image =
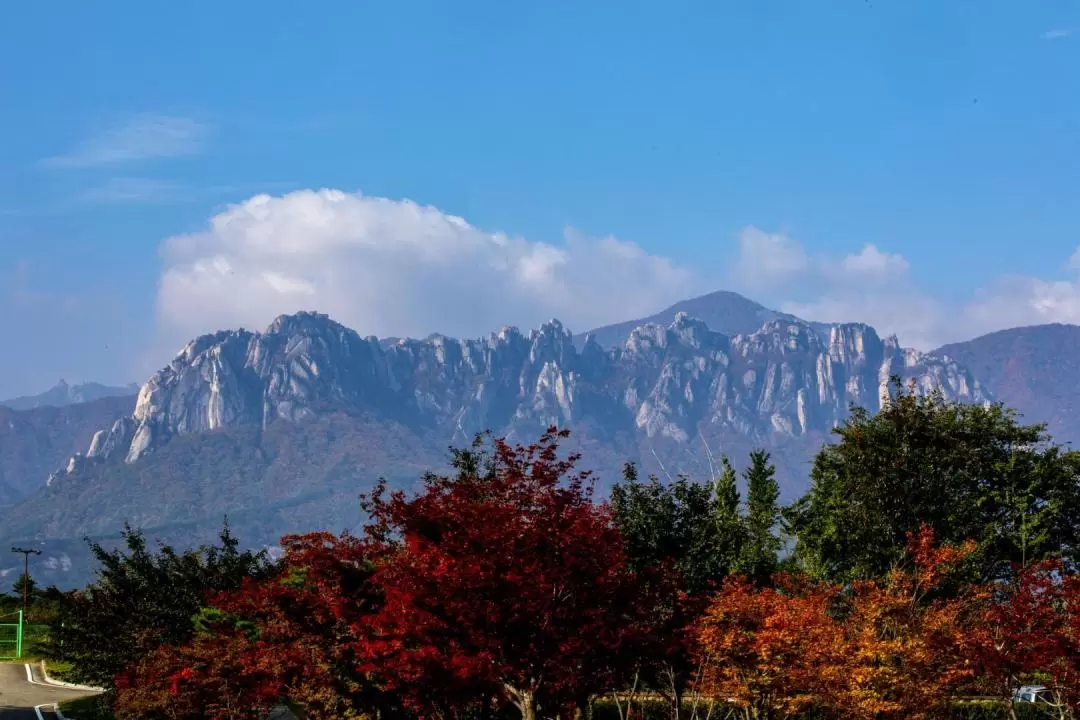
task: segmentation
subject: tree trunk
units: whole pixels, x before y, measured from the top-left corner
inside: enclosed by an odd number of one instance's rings
[[[521,720],[537,720],[536,696],[532,690],[525,690],[519,689],[507,684],[504,687],[511,697],[515,705],[519,710],[521,714]]]
[[[530,692],[526,691],[522,693],[521,705],[520,708],[522,716],[522,720],[537,720],[536,703],[535,696]]]

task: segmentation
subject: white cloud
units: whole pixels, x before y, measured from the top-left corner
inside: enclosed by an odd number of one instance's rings
[[[974,299],[964,308],[963,320],[971,326],[986,332],[1011,327],[1051,323],[1080,324],[1080,284],[1075,280],[1056,280],[1019,276],[1000,278],[988,288],[981,289]]]
[[[1074,32],[1074,30],[1070,28],[1064,29],[1056,29],[1047,31],[1041,34],[1040,37],[1045,40],[1052,40],[1065,38],[1071,36]]]
[[[450,335],[480,336],[511,322],[527,329],[555,316],[577,333],[600,325],[650,314],[669,304],[707,290],[691,272],[615,237],[591,238],[568,229],[558,246],[480,229],[461,218],[411,201],[372,197],[333,190],[303,190],[276,197],[257,195],[214,216],[205,231],[167,239],[162,246],[165,268],[159,284],[157,314],[165,337],[174,347],[194,335],[227,327],[262,328],[276,315],[310,308],[322,311],[364,335],[421,337],[436,331]]]
[[[785,248],[788,256],[805,258],[801,270],[788,272],[783,287],[766,298],[745,283],[740,288],[764,303],[807,320],[826,322],[863,322],[872,326],[882,335],[896,334],[903,345],[928,350],[949,342],[964,340],[1005,328],[1046,323],[1080,323],[1080,278],[1051,279],[1030,277],[1004,277],[978,290],[970,300],[954,305],[947,304],[917,285],[911,275],[911,264],[901,255],[883,251],[873,244],[867,244],[858,252],[839,259],[811,256],[792,238],[767,234],[750,227],[754,234],[770,237],[772,246]],[[751,264],[757,262],[758,248],[745,242],[748,230],[740,235],[740,248],[744,255],[736,266],[743,267],[748,252]],[[1068,269],[1080,273],[1080,251],[1079,247],[1064,265]]]
[[[801,245],[781,233],[767,233],[750,225],[739,234],[739,256],[737,266],[740,279],[745,284],[771,286],[782,282],[805,271],[808,266],[808,259]]]
[[[204,231],[168,239],[161,244],[164,263],[156,304],[159,332],[170,353],[195,335],[230,327],[262,328],[276,315],[306,309],[323,311],[364,335],[422,337],[434,332],[474,338],[513,323],[526,330],[554,316],[576,332],[653,313],[673,303],[719,288],[736,289],[765,304],[808,320],[868,323],[884,335],[897,334],[902,344],[926,350],[1011,326],[1050,322],[1080,322],[1080,279],[1004,278],[981,290],[967,302],[949,304],[917,285],[908,259],[870,242],[844,256],[811,255],[795,238],[750,227],[738,234],[739,255],[728,278],[695,272],[614,237],[589,237],[568,229],[559,243],[546,243],[479,228],[462,218],[413,202],[326,190],[303,190],[280,196],[257,195],[212,217]],[[1080,272],[1080,251],[1065,265]]]
[[[910,266],[907,260],[898,254],[883,253],[874,244],[866,244],[858,254],[846,256],[841,262],[839,266],[842,272],[846,274],[880,278],[890,278],[905,274],[909,270]]]
[[[41,164],[47,167],[60,168],[84,168],[118,164],[157,158],[167,158],[198,154],[201,150],[208,131],[207,126],[190,118],[150,114],[140,114],[125,123],[84,141],[68,154],[42,159]]]

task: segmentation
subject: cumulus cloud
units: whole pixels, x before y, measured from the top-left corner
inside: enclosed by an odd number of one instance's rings
[[[262,327],[278,314],[308,309],[323,311],[364,335],[422,337],[436,331],[451,335],[479,336],[512,322],[527,329],[555,316],[576,332],[643,315],[707,289],[694,274],[617,237],[589,237],[568,229],[560,243],[551,244],[478,228],[461,218],[418,203],[324,189],[299,191],[280,196],[258,195],[215,216],[204,231],[168,239],[162,245],[164,268],[157,299],[157,313],[162,330],[170,342],[181,343],[193,335],[226,327]]]
[[[810,256],[796,240],[785,235],[770,235],[755,228],[749,228],[740,234],[740,251],[745,255],[748,249],[747,237],[767,236],[772,249],[789,258],[798,258],[798,262],[786,261],[783,287],[771,299],[776,308],[807,320],[826,322],[861,322],[871,325],[881,333],[898,335],[904,345],[928,349],[936,345],[948,329],[948,318],[937,300],[920,292],[910,277],[910,264],[902,255],[883,251],[873,244],[867,243],[859,251],[839,258]],[[760,243],[750,251],[757,253]]]
[[[809,263],[807,256],[801,245],[782,233],[767,233],[756,227],[750,226],[741,231],[738,237],[739,251],[737,269],[741,283],[756,286],[772,286],[783,282],[806,271]]]
[[[910,262],[900,254],[890,253],[868,243],[861,250],[838,259],[809,255],[794,238],[767,234],[753,227],[740,234],[740,257],[736,267],[762,264],[758,255],[761,245],[747,244],[746,237],[770,237],[769,244],[789,257],[802,258],[798,264],[789,263],[783,286],[766,297],[754,297],[778,309],[808,320],[827,322],[863,322],[874,327],[881,335],[896,334],[903,345],[925,350],[1010,327],[1049,323],[1080,323],[1080,267],[1080,248],[1065,262],[1065,269],[1076,276],[1053,279],[1015,276],[1000,278],[978,290],[968,302],[948,305],[923,288],[912,278]],[[753,295],[754,288],[743,283],[739,288]]]
[[[1080,324],[1080,283],[1075,279],[1050,280],[1039,278],[1019,276],[1010,276],[998,280],[986,288],[981,289],[976,296],[964,309],[964,319],[970,326],[990,331],[1010,327],[1050,323]]]
[[[57,168],[89,168],[159,158],[167,158],[196,154],[201,151],[208,131],[207,126],[190,118],[152,114],[140,114],[120,125],[85,140],[67,154],[46,158],[41,161],[42,166]]]
[[[255,196],[212,217],[203,231],[167,239],[161,246],[164,263],[155,309],[162,345],[155,352],[159,360],[195,335],[224,328],[261,328],[277,315],[307,309],[323,311],[364,335],[423,337],[435,331],[461,337],[478,337],[510,323],[529,329],[554,316],[576,332],[653,313],[673,303],[720,288],[735,289],[768,306],[817,322],[866,322],[883,335],[897,334],[902,344],[925,350],[1007,327],[1048,322],[1080,322],[1080,250],[1064,263],[1064,279],[1004,278],[980,290],[967,303],[947,304],[918,284],[906,257],[869,242],[845,255],[825,256],[810,252],[788,234],[747,227],[736,236],[738,255],[729,276],[688,269],[616,237],[590,237],[569,229],[558,242],[545,242],[476,227],[465,219],[415,202],[324,189]]]

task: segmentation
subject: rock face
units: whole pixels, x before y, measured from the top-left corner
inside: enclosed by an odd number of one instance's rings
[[[476,341],[438,336],[389,344],[363,337],[318,313],[279,316],[263,333],[225,331],[195,339],[141,388],[133,414],[95,435],[84,457],[74,457],[68,467],[73,473],[84,463],[119,459],[132,464],[179,436],[213,432],[227,427],[294,423],[332,411],[386,418],[460,442],[483,430],[524,437],[550,424],[572,427],[586,422],[600,438],[626,431],[640,437],[687,444],[707,429],[734,433],[756,443],[826,432],[845,417],[851,403],[877,410],[891,374],[915,380],[921,392],[940,388],[950,400],[989,402],[990,394],[958,363],[899,347],[896,337],[881,338],[867,325],[842,323],[823,331],[796,320],[773,319],[752,333],[730,336],[714,332],[682,311],[668,327],[650,324],[635,328],[621,347],[605,349],[589,336],[577,350],[572,334],[554,319],[525,335],[511,326]]]

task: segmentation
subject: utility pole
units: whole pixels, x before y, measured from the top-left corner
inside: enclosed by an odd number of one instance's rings
[[[42,554],[42,551],[33,549],[25,549],[12,547],[12,552],[24,554],[23,599],[23,614],[25,615],[27,609],[29,584],[30,577],[28,571],[28,559],[31,554],[38,555]]]

